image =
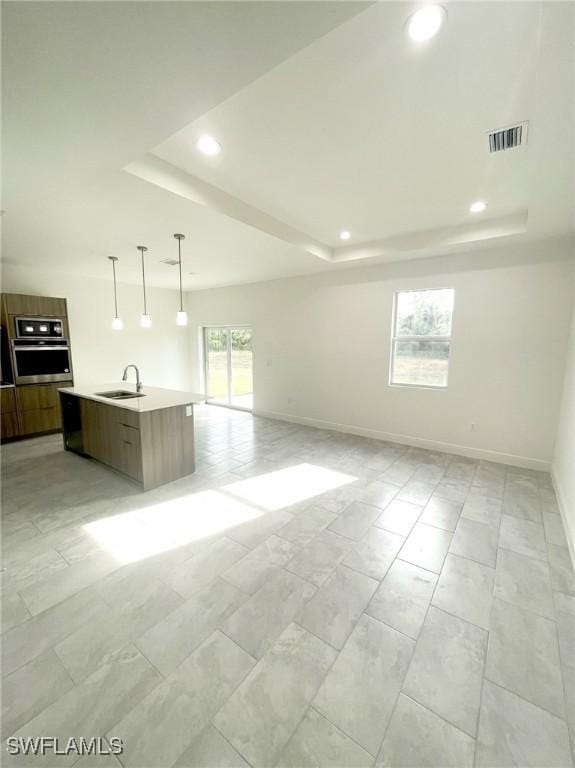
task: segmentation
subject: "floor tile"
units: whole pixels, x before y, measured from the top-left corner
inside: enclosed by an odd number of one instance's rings
[[[386,508],[376,520],[375,525],[391,532],[395,533],[404,537],[408,536],[424,508],[404,501],[393,500]]]
[[[114,726],[112,734],[123,739],[126,748],[120,759],[124,765],[171,765],[178,759],[194,738],[198,736],[254,666],[256,661],[221,632],[216,631],[188,657],[181,664],[164,683],[156,688],[144,699],[119,723]]]
[[[105,575],[118,568],[120,564],[112,557],[106,553],[99,553],[58,571],[40,582],[24,589],[20,593],[22,598],[30,612],[35,615],[59,603],[63,600],[79,592],[86,587],[93,584]]]
[[[568,549],[551,544],[547,544],[547,554],[551,580],[552,588],[568,594],[575,595],[575,574]]]
[[[561,662],[564,667],[569,667],[575,670],[575,616],[568,614],[557,612],[557,627]]]
[[[378,768],[450,768],[473,768],[475,745],[474,739],[432,712],[401,693],[384,740],[377,763]]]
[[[110,609],[94,591],[85,590],[6,632],[2,637],[2,674],[6,675],[43,653],[80,627],[93,620],[106,616]]]
[[[238,526],[228,532],[228,537],[248,548],[254,548],[267,539],[271,534],[276,533],[291,520],[293,516],[286,510],[280,509],[265,512],[262,516]]]
[[[485,675],[487,679],[515,693],[533,703],[561,717],[564,716],[563,690],[560,666],[557,633],[555,622],[523,609],[494,598],[491,615],[489,645],[486,664]]]
[[[472,488],[463,506],[462,517],[499,528],[502,511],[502,503],[501,499],[492,498],[481,493],[477,489]]]
[[[512,768],[519,766],[534,768],[564,768],[571,765],[568,728],[563,720],[486,680],[484,684],[477,744],[476,767],[481,768]]]
[[[18,592],[2,594],[2,598],[1,611],[2,611],[1,632],[4,633],[16,626],[28,620],[31,615]]]
[[[320,506],[310,506],[299,514],[295,515],[291,521],[278,530],[278,536],[301,547],[307,545],[318,533],[326,528],[337,517],[336,513],[331,512]]]
[[[243,557],[222,574],[222,578],[249,594],[254,594],[274,574],[277,568],[287,563],[293,555],[295,548],[292,543],[275,535],[271,536]]]
[[[452,533],[418,522],[413,529],[399,553],[399,558],[412,564],[437,573],[440,572],[452,538]]]
[[[18,730],[15,735],[28,736],[48,735],[57,737],[64,742],[73,737],[105,734],[143,698],[161,682],[162,678],[135,648],[129,647],[112,663],[101,667],[80,685],[69,691]],[[53,756],[48,753],[45,757],[35,756],[34,765],[53,765]],[[71,765],[78,757],[70,754],[69,759],[59,758],[59,765]],[[20,765],[19,759],[16,755],[9,764]]]
[[[419,522],[429,524],[445,530],[453,532],[455,530],[463,505],[459,502],[452,501],[433,495],[425,507],[419,519]]]
[[[397,559],[391,567],[371,601],[366,610],[368,614],[412,638],[417,639],[425,618],[432,595],[438,578],[436,574]]]
[[[488,630],[495,575],[494,569],[477,562],[451,554],[448,554],[436,588],[432,603],[437,607],[451,614],[471,623]]]
[[[414,464],[403,462],[399,459],[381,474],[381,480],[401,487],[408,482],[415,472],[417,467]]]
[[[356,544],[343,561],[344,564],[379,581],[383,578],[404,542],[404,538],[380,528],[372,526],[360,541]]]
[[[376,755],[382,740],[412,655],[414,641],[372,618],[364,614],[356,626],[325,680],[314,702],[314,707],[331,722],[372,755]]]
[[[374,522],[379,516],[381,512],[380,508],[372,505],[354,501],[329,525],[329,530],[343,536],[345,536],[356,541],[362,538]]]
[[[434,495],[444,498],[448,500],[462,504],[465,500],[469,491],[469,482],[451,481],[445,477],[437,486],[434,491]]]
[[[494,596],[552,619],[555,618],[549,571],[547,563],[503,549],[498,552]]]
[[[221,624],[223,631],[249,653],[256,658],[261,658],[275,642],[277,638],[293,620],[305,604],[316,593],[316,587],[293,574],[279,569],[252,597],[245,601],[241,607]]]
[[[110,607],[109,612],[103,617],[98,617],[79,628],[55,646],[56,653],[73,679],[78,682],[84,679],[97,669],[102,663],[110,662],[125,645],[134,641],[145,631],[159,622],[183,603],[183,599],[156,578],[132,571],[122,576],[120,572],[115,573],[94,588]]]
[[[553,598],[556,612],[563,612],[575,616],[575,596],[560,592],[554,590],[553,594]]]
[[[418,641],[415,653],[402,689],[404,693],[473,737],[476,733],[485,655],[487,648],[487,632],[482,629],[431,606]]]
[[[142,652],[163,675],[168,675],[246,600],[246,595],[232,585],[218,578],[206,588],[170,613],[136,640],[136,645]]]
[[[276,763],[333,662],[336,652],[329,646],[297,625],[292,624],[281,635],[268,653],[264,656],[215,717],[214,724],[238,752],[255,768],[265,768]]]
[[[321,586],[338,564],[342,561],[353,546],[353,541],[330,531],[326,530],[320,533],[306,546],[297,551],[294,556],[284,568],[317,586]]]
[[[511,737],[502,750],[495,728],[484,741],[502,765],[515,763],[550,768],[556,756],[543,737],[531,744],[529,736],[544,727],[557,749],[564,738],[554,732],[564,701],[566,722],[575,743],[575,605],[575,580],[562,534],[558,506],[548,474],[265,419],[205,405],[195,409],[196,473],[146,494],[102,466],[62,451],[60,435],[3,446],[3,623],[4,725],[30,735],[27,719],[45,733],[112,733],[121,720],[130,741],[124,759],[88,756],[75,763],[80,768],[130,765],[229,768],[322,765],[469,765],[466,747],[474,740],[442,711],[452,705],[459,716],[467,717],[476,681],[472,637],[486,637],[488,600],[502,604],[501,616],[492,608],[488,656],[508,699],[499,718],[509,734],[529,732],[521,743]],[[190,525],[185,502],[200,493],[218,494],[234,510],[244,506],[243,523],[228,528],[209,518],[203,538],[134,560],[138,544],[109,566],[108,553],[83,527],[88,521],[133,519],[163,537],[166,527]],[[308,489],[272,487],[269,474],[302,463],[347,475],[353,481],[312,496]],[[420,688],[431,692],[427,703],[398,692],[410,678],[410,658],[420,666]],[[438,658],[420,659],[434,615],[456,626],[435,633]],[[421,529],[428,534],[421,543],[426,568],[402,560]],[[451,552],[433,562],[432,536],[450,537],[458,529]],[[299,657],[294,638],[272,659],[272,650],[289,627],[309,649]],[[493,558],[500,523],[502,527],[495,599],[490,594]],[[235,699],[239,719],[230,704],[225,735],[209,720]],[[549,590],[543,587],[547,561],[554,604],[549,613]],[[312,703],[321,688],[326,709],[320,713]],[[225,631],[235,615],[238,637],[231,639]],[[36,614],[32,616],[18,593],[23,592]],[[34,758],[39,768],[51,760]]]
[[[543,526],[537,523],[512,517],[504,514],[501,522],[499,546],[540,560],[546,560],[546,550]]]
[[[296,618],[297,622],[306,629],[335,648],[341,649],[379,584],[375,580],[355,571],[340,565],[305,606]]]
[[[278,768],[370,768],[373,764],[373,757],[350,739],[342,732],[315,710],[310,708],[285,748],[277,764]]]
[[[176,566],[173,571],[162,576],[165,583],[184,598],[189,598],[204,588],[217,577],[221,575],[235,563],[248,554],[249,549],[225,536],[216,540],[207,548]]]
[[[509,491],[506,489],[503,500],[503,510],[504,514],[533,522],[538,524],[542,524],[541,507],[538,491],[534,490],[530,492],[522,490],[513,490]]]
[[[450,548],[450,553],[471,559],[491,567],[495,567],[497,554],[498,536],[497,528],[462,517],[459,521]]]
[[[210,724],[192,741],[190,745],[182,754],[175,764],[174,768],[249,768],[248,764],[223,736]]]
[[[156,687],[144,698],[122,719],[114,725],[108,736],[122,739],[124,747],[121,757],[122,765],[140,768],[145,765],[173,765],[201,728],[201,719],[195,729],[195,718],[197,718],[197,708],[192,700],[176,679],[169,678]]]
[[[397,495],[397,500],[406,502],[420,506],[425,506],[429,500],[436,487],[435,483],[410,479]]]
[[[567,542],[561,516],[547,512],[543,514],[543,521],[546,541],[550,544],[562,547],[567,547]]]
[[[53,651],[47,651],[2,680],[2,738],[7,737],[44,709],[62,696],[74,686],[73,681]]]

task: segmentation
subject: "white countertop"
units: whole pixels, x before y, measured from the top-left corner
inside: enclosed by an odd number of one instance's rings
[[[144,386],[142,390],[143,397],[137,397],[125,400],[118,400],[102,397],[98,393],[118,390],[136,392],[136,384],[126,382],[116,382],[87,386],[80,386],[60,388],[58,391],[76,396],[101,402],[121,408],[138,412],[147,412],[176,406],[201,403],[205,401],[205,395],[197,393],[174,390]]]

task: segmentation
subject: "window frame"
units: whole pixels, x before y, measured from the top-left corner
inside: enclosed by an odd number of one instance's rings
[[[453,322],[455,307],[455,288],[452,286],[439,286],[430,288],[400,289],[395,291],[393,301],[391,331],[390,358],[388,382],[388,386],[393,387],[436,390],[441,391],[447,391],[449,384],[449,370],[451,358],[451,344],[453,340],[454,322]],[[453,299],[451,319],[451,333],[449,336],[429,335],[422,335],[396,336],[398,294],[417,292],[416,293],[430,292],[439,290],[449,290],[453,291]],[[394,382],[393,377],[395,358],[395,345],[397,341],[438,341],[449,342],[450,345],[445,385],[408,383]]]

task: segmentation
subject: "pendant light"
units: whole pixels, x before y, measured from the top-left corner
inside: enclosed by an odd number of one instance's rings
[[[188,322],[187,312],[183,308],[182,279],[181,245],[181,241],[186,238],[184,234],[174,234],[174,238],[178,239],[178,252],[179,274],[180,308],[176,316],[176,324],[179,326],[187,326]]]
[[[144,254],[148,249],[146,246],[137,246],[137,248],[141,254],[142,275],[143,287],[143,312],[140,319],[140,323],[141,327],[146,328],[151,327],[152,323],[151,316],[147,313],[146,290],[145,277]]]
[[[123,323],[121,319],[118,314],[117,294],[117,290],[116,271],[115,264],[119,257],[109,256],[108,258],[112,263],[113,271],[114,293],[114,298],[115,314],[112,320],[112,329],[117,330],[121,330],[123,327]]]

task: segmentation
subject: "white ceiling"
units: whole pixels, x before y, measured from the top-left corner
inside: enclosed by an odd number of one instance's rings
[[[139,280],[136,244],[147,244],[150,283],[173,286],[176,271],[158,262],[177,253],[173,232],[185,231],[185,271],[187,288],[245,282],[336,268],[338,260],[414,258],[445,248],[478,246],[489,237],[541,238],[573,231],[573,5],[569,3],[504,2],[448,3],[448,23],[437,38],[417,47],[404,35],[405,20],[417,6],[411,3],[153,3],[2,3],[4,99],[4,261],[109,277],[108,255],[118,255],[121,280]],[[489,156],[485,131],[529,119],[529,143],[520,149]],[[221,155],[208,159],[197,152],[194,141],[204,131],[219,138]],[[468,206],[475,199],[487,199],[490,208],[480,218],[469,215]],[[353,237],[344,248],[337,234],[345,227]]]

